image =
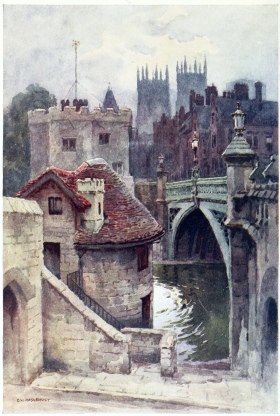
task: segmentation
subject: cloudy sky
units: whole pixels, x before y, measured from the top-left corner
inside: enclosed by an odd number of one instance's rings
[[[156,65],[165,72],[166,64],[169,68],[172,102],[176,100],[176,62],[185,59],[193,66],[194,59],[203,64],[204,55],[207,59],[208,69],[208,85],[215,83],[221,96],[227,82],[240,79],[260,80],[266,84],[266,99],[277,100],[278,28],[277,5],[193,5],[150,5],[137,5],[127,0],[127,5],[83,5],[65,5],[29,4],[5,5],[3,33],[4,45],[4,107],[10,102],[13,96],[22,91],[31,83],[38,83],[56,96],[59,101],[66,97],[75,80],[75,56],[72,40],[79,40],[78,57],[78,98],[87,98],[92,108],[101,104],[110,81],[118,105],[131,107],[135,111],[137,102],[136,85],[136,77],[137,69],[148,64],[150,77]]]

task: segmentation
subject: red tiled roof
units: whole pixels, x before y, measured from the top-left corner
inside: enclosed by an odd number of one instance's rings
[[[36,190],[41,187],[42,183],[53,180],[64,189],[68,190],[68,195],[73,201],[75,205],[79,208],[83,210],[91,206],[90,202],[84,197],[76,191],[76,181],[75,179],[76,171],[68,171],[53,167],[49,167],[44,173],[40,174],[32,179],[22,188],[15,194],[15,197],[23,197],[30,196]],[[84,163],[82,168],[85,168]]]
[[[104,179],[105,190],[104,199],[104,210],[105,220],[103,225],[98,233],[90,233],[81,226],[77,228],[74,242],[78,245],[88,245],[133,244],[155,240],[163,235],[163,230],[147,209],[132,195],[124,183],[116,173],[110,168],[106,162],[101,159],[94,159],[88,163],[84,163],[75,171],[67,171],[55,168],[49,168],[45,173],[38,176],[30,181],[18,192],[16,196],[25,196],[27,190],[31,188],[36,182],[50,171],[60,179],[67,189],[71,191],[86,208],[91,205],[76,189],[77,180],[88,178]]]

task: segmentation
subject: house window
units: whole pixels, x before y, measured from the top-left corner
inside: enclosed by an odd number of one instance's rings
[[[76,150],[76,138],[63,138],[62,141],[62,150],[65,151],[71,151],[75,152]]]
[[[59,197],[49,197],[48,200],[49,210],[49,214],[52,215],[61,215],[62,213],[62,199]]]
[[[123,174],[123,162],[116,162],[112,164],[114,170],[117,174],[122,176]]]
[[[142,246],[137,248],[137,257],[138,271],[141,271],[147,268],[149,264],[149,255],[148,246]]]
[[[105,145],[109,144],[110,133],[109,135],[109,133],[100,133],[99,136],[99,145]]]

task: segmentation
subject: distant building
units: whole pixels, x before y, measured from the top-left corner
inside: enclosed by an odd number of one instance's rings
[[[84,292],[93,298],[113,316],[123,322],[129,321],[134,326],[142,320],[148,321],[152,318],[153,290],[152,263],[152,244],[163,236],[163,230],[149,212],[129,191],[125,184],[103,159],[97,158],[84,163],[74,171],[68,171],[56,168],[50,168],[30,181],[15,195],[22,198],[36,200],[43,212],[44,263],[50,271],[65,282],[70,272],[79,271]]]
[[[93,112],[89,112],[87,100],[74,100],[71,106],[69,101],[61,100],[61,108],[54,107],[48,110],[38,109],[28,113],[30,136],[31,158],[31,177],[41,173],[51,166],[56,166],[62,169],[73,170],[73,166],[78,166],[85,160],[95,157],[103,157],[117,174],[121,176],[128,186],[133,190],[133,180],[130,175],[129,160],[129,147],[132,131],[132,111],[127,108],[119,108],[112,90],[109,86],[102,107],[95,108]]]
[[[206,87],[204,95],[194,90],[190,90],[188,112],[182,105],[173,118],[163,115],[153,123],[153,136],[149,144],[138,138],[139,158],[138,178],[152,181],[156,180],[156,170],[157,158],[161,153],[164,157],[169,181],[183,180],[191,177],[192,173],[194,155],[192,148],[192,141],[195,131],[199,140],[198,149],[198,164],[201,177],[209,177],[224,176],[226,172],[226,165],[221,155],[233,137],[232,119],[231,115],[235,110],[237,101],[240,101],[246,115],[246,128],[245,135],[248,142],[257,155],[259,165],[264,166],[268,164],[271,156],[278,153],[278,102],[264,101],[262,97],[262,82],[255,82],[255,95],[254,99],[249,99],[249,89],[247,85],[242,83],[236,83],[232,91],[224,91],[222,96],[218,95],[217,89],[214,85]]]

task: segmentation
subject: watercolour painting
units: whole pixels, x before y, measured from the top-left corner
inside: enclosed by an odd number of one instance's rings
[[[135,413],[139,414],[208,413],[276,414],[278,408],[278,2],[231,3],[183,2],[152,5],[127,2],[77,5],[70,2],[58,5],[31,1],[27,4],[3,4],[3,371],[3,413]]]

